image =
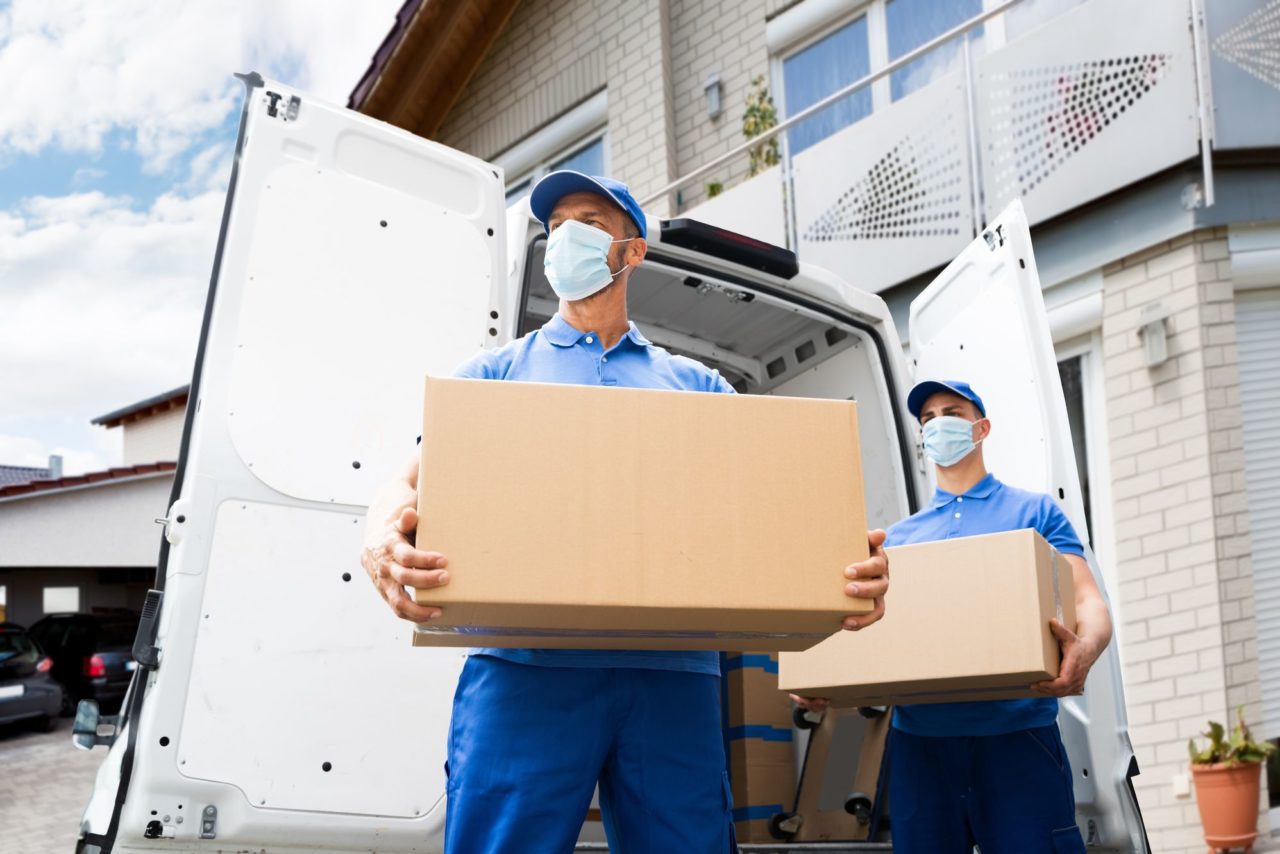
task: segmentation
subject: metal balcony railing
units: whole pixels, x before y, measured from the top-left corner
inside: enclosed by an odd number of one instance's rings
[[[653,193],[645,203],[665,197],[739,159],[768,138],[782,139],[782,163],[683,213],[796,249],[802,260],[828,267],[863,289],[877,292],[949,261],[1011,200],[1020,197],[1034,225],[1175,165],[1203,157],[1202,203],[1212,203],[1212,165],[1209,158],[1212,129],[1204,14],[1200,0],[1089,0],[980,55],[971,48],[971,34],[980,26],[999,23],[1021,0],[1008,0],[987,10],[779,123],[765,134],[737,146]],[[788,129],[958,39],[963,43],[962,62],[922,87],[794,155],[785,143]]]

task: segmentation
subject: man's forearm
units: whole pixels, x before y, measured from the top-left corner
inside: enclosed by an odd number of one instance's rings
[[[1101,655],[1112,639],[1113,629],[1109,612],[1100,594],[1094,589],[1079,598],[1076,603],[1077,619],[1076,633],[1082,640],[1093,648],[1097,655]]]

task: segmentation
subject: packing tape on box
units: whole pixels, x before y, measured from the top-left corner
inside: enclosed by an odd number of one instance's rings
[[[715,639],[736,640],[812,639],[816,642],[827,639],[829,633],[748,632],[744,631],[722,632],[709,631],[651,630],[565,629],[552,629],[513,627],[467,626],[435,626],[417,623],[415,630],[420,634],[442,636],[506,637],[623,638]]]
[[[731,655],[726,658],[722,668],[724,673],[740,669],[759,669],[775,675],[779,672],[778,660],[767,654],[744,654],[742,655]]]
[[[788,742],[793,741],[793,733],[791,729],[786,729],[764,725],[743,725],[725,729],[725,738],[730,741],[746,739],[757,739],[774,742]]]

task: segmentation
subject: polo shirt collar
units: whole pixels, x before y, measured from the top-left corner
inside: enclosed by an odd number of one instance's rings
[[[985,477],[964,493],[962,497],[981,499],[989,497],[1000,485],[992,473],[988,473]],[[937,488],[931,502],[931,507],[941,507],[953,501],[957,496],[940,488]]]
[[[564,348],[575,346],[587,333],[578,330],[570,324],[557,312],[542,328],[543,335],[553,345]],[[623,335],[623,340],[630,340],[636,347],[645,347],[650,346],[650,342],[639,330],[634,322],[629,321],[629,330]]]

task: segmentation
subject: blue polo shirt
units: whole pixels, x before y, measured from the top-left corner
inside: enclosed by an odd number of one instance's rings
[[[1050,496],[1009,487],[989,474],[961,496],[937,489],[928,507],[890,527],[887,532],[886,546],[900,546],[977,535],[1033,528],[1050,544],[1063,554],[1083,555],[1083,547],[1069,520]],[[1046,697],[1003,701],[986,701],[896,706],[894,728],[919,736],[981,736],[996,735],[1055,724],[1058,711],[1057,698]]]
[[[717,371],[651,344],[631,322],[627,333],[610,350],[604,350],[596,333],[578,331],[557,313],[541,328],[495,351],[482,351],[461,366],[454,376],[466,378],[727,393],[735,391]],[[560,667],[621,667],[672,670],[719,674],[718,652],[495,649],[474,649],[473,654],[489,655],[525,664]]]

